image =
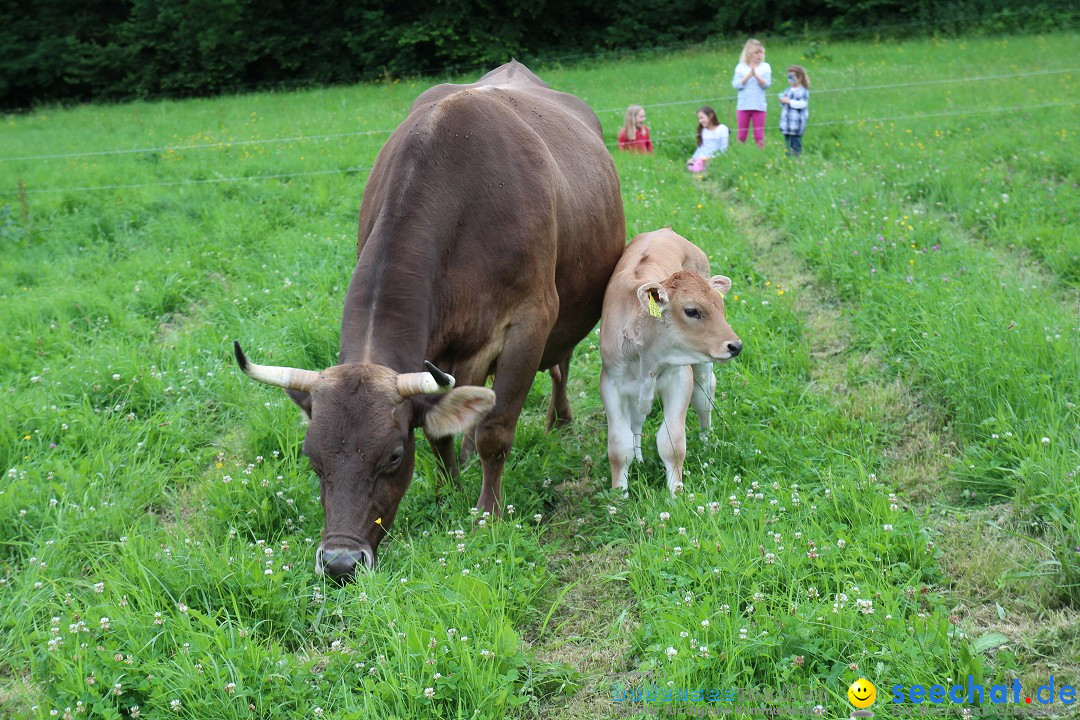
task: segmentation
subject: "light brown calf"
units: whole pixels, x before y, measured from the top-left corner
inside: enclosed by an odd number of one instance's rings
[[[641,459],[641,431],[658,389],[663,403],[664,421],[657,435],[657,445],[666,468],[668,489],[673,494],[681,489],[686,446],[685,423],[688,406],[693,405],[702,431],[709,427],[716,382],[711,363],[728,361],[742,351],[742,342],[726,322],[724,299],[732,280],[722,275],[711,276],[706,253],[668,228],[637,236],[626,248],[608,284],[604,298],[600,342],[602,359],[601,392],[608,420],[608,448],[613,488],[626,490],[630,460]]]

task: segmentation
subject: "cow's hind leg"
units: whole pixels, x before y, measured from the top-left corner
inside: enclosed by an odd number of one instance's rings
[[[716,379],[712,363],[702,363],[691,366],[693,378],[693,389],[690,402],[697,416],[702,436],[709,429],[711,422],[711,415],[715,402]]]
[[[669,492],[673,495],[682,490],[683,478],[683,465],[686,454],[686,445],[685,422],[694,386],[690,366],[670,367],[662,372],[657,382],[663,405],[664,419],[662,425],[657,434],[658,449],[665,465]]]
[[[446,481],[450,481],[456,488],[460,488],[459,469],[458,459],[454,449],[454,440],[452,435],[438,438],[433,438],[425,432],[425,436],[436,457],[438,468],[435,480],[436,495],[441,498]]]
[[[552,392],[547,412],[547,429],[549,430],[569,424],[573,419],[568,397],[568,377],[570,361],[570,354],[549,370],[552,383]]]
[[[463,433],[459,456],[459,464],[464,465],[472,456],[476,454],[475,428]]]

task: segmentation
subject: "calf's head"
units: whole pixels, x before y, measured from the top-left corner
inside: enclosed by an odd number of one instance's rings
[[[741,353],[742,343],[726,321],[724,297],[732,285],[729,277],[718,275],[707,279],[695,272],[683,270],[673,274],[661,282],[644,283],[637,290],[637,297],[647,312],[659,320],[659,337],[655,340],[671,356],[667,359],[673,364],[690,364],[706,362],[726,362]]]
[[[285,388],[312,417],[302,446],[320,480],[321,499],[325,516],[325,529],[316,555],[315,570],[341,582],[348,579],[362,566],[371,569],[376,566],[378,546],[392,524],[399,505],[411,481],[414,463],[414,428],[422,425],[431,437],[441,437],[466,431],[496,404],[493,390],[472,386],[453,388],[453,379],[429,365],[429,372],[400,374],[382,365],[354,363],[334,366],[319,372],[286,367],[257,365],[248,361],[237,342],[234,347],[238,364],[247,375],[260,382]],[[431,393],[446,393],[432,404]]]

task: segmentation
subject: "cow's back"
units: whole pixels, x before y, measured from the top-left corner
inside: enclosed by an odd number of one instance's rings
[[[504,303],[532,290],[528,284],[553,273],[559,301],[558,319],[550,334],[540,368],[554,364],[578,342],[600,318],[604,289],[625,245],[625,227],[618,179],[595,114],[578,98],[550,89],[523,66],[511,62],[470,85],[438,85],[418,96],[404,122],[395,130],[373,167],[361,208],[358,256],[368,242],[420,242],[436,246],[416,249],[438,263],[438,255],[457,258],[450,263],[455,271],[442,274],[434,298],[436,316],[467,317],[474,327],[455,329],[460,336],[482,336],[501,321],[498,314]],[[486,312],[475,312],[476,304],[484,305]],[[400,237],[388,241],[387,232]]]

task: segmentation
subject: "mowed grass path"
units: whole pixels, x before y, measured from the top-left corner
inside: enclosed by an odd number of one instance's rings
[[[1,301],[0,404],[0,709],[7,716],[178,717],[600,717],[612,713],[612,684],[627,688],[637,670],[675,689],[797,687],[822,693],[825,717],[847,716],[846,687],[861,675],[878,685],[877,717],[892,717],[888,687],[974,677],[987,685],[1020,677],[1026,687],[1080,681],[1080,579],[1077,290],[1080,276],[1075,157],[1076,34],[825,46],[766,44],[776,78],[792,61],[806,65],[813,83],[805,156],[786,160],[771,105],[767,148],[736,146],[700,179],[685,173],[697,107],[708,102],[733,126],[730,83],[736,48],[537,69],[553,87],[580,95],[597,110],[612,144],[626,104],[645,104],[658,149],[654,157],[617,156],[630,235],[668,225],[708,251],[714,271],[733,277],[728,319],[747,345],[745,355],[720,370],[713,432],[691,440],[686,495],[668,500],[650,422],[628,500],[609,494],[596,336],[582,341],[571,373],[575,425],[552,436],[542,430],[548,382],[539,377],[519,426],[504,492],[514,507],[503,522],[478,524],[469,512],[479,488],[479,467],[466,467],[463,490],[435,503],[432,459],[425,447],[378,572],[344,589],[326,585],[310,570],[322,519],[315,478],[299,451],[304,429],[284,395],[238,375],[229,348],[235,337],[260,361],[318,368],[335,362],[342,298],[355,257],[355,223],[367,167],[425,82],[39,112],[3,118],[0,148]]]

